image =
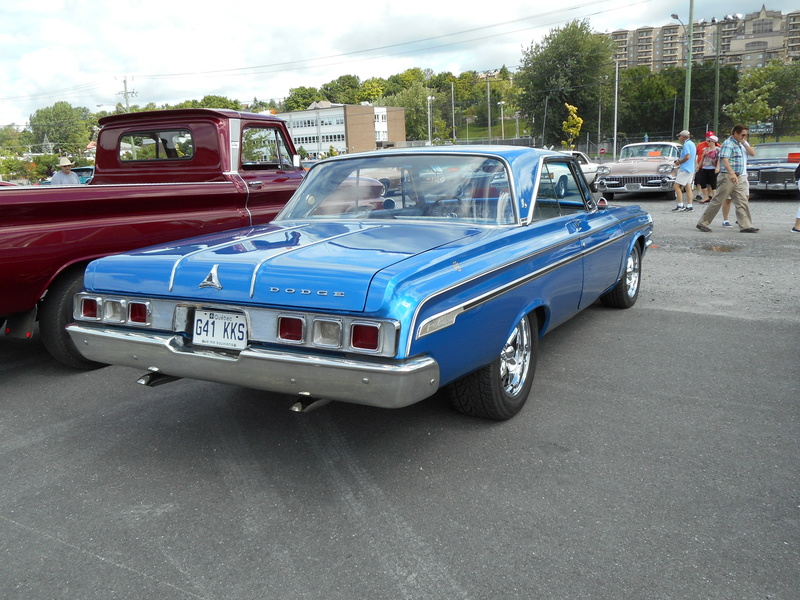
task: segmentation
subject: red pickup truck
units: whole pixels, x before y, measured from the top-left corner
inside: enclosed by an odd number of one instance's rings
[[[89,261],[102,256],[206,233],[270,222],[291,196],[304,174],[284,121],[273,116],[212,109],[181,109],[113,115],[100,119],[94,176],[89,185],[54,187],[29,186],[0,188],[0,326],[6,336],[31,338],[36,320],[45,347],[60,362],[79,369],[96,367],[77,352],[63,327],[72,320],[72,298],[82,287],[84,269]]]

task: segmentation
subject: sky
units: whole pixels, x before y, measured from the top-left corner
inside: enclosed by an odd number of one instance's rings
[[[318,87],[343,75],[356,75],[363,81],[372,77],[385,78],[411,68],[431,69],[434,73],[495,70],[504,65],[513,71],[520,65],[523,51],[542,41],[549,31],[573,20],[587,19],[593,30],[600,32],[670,24],[672,11],[686,24],[692,0],[681,0],[667,4],[660,0],[562,0],[552,3],[539,0],[504,0],[496,5],[448,0],[402,0],[390,2],[355,0],[289,2],[173,0],[49,0],[33,9],[26,3],[5,0],[0,7],[0,125],[24,125],[36,110],[63,101],[92,110],[113,110],[127,86],[129,104],[172,104],[213,94],[245,102],[285,98],[293,87]],[[694,20],[759,11],[763,3],[743,0],[694,0]],[[771,0],[765,8],[787,13],[797,9],[797,0]]]

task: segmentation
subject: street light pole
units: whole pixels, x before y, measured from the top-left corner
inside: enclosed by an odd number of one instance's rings
[[[432,145],[432,136],[431,113],[431,103],[435,96],[427,96],[427,114],[428,120],[427,118],[428,132],[428,146]]]
[[[687,56],[684,99],[683,129],[689,130],[691,91],[691,79],[693,59],[693,22],[694,0],[690,0],[688,27],[682,23],[677,14],[672,13],[671,18],[678,20],[687,32]]]
[[[505,139],[504,130],[504,109],[505,101],[499,101],[498,104],[500,106],[501,114],[500,121],[501,119],[501,139]]]

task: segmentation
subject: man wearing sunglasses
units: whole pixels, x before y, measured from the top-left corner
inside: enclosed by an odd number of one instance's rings
[[[748,127],[738,124],[733,127],[731,136],[723,142],[719,153],[720,169],[716,192],[714,196],[696,226],[700,231],[711,232],[710,225],[725,199],[731,198],[736,210],[737,219],[741,233],[757,233],[760,229],[753,227],[747,196],[746,185],[747,181],[745,148],[744,143],[748,135]]]

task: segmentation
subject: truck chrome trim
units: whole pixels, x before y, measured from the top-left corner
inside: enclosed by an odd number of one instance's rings
[[[181,336],[165,333],[136,331],[117,328],[94,327],[73,323],[66,327],[69,335],[85,356],[93,360],[157,372],[174,377],[183,377],[265,390],[271,392],[340,401],[384,408],[401,408],[433,395],[439,387],[439,366],[433,358],[425,356],[406,360],[343,358],[300,352],[283,352],[267,349],[249,347],[239,353],[193,348],[185,344]]]

